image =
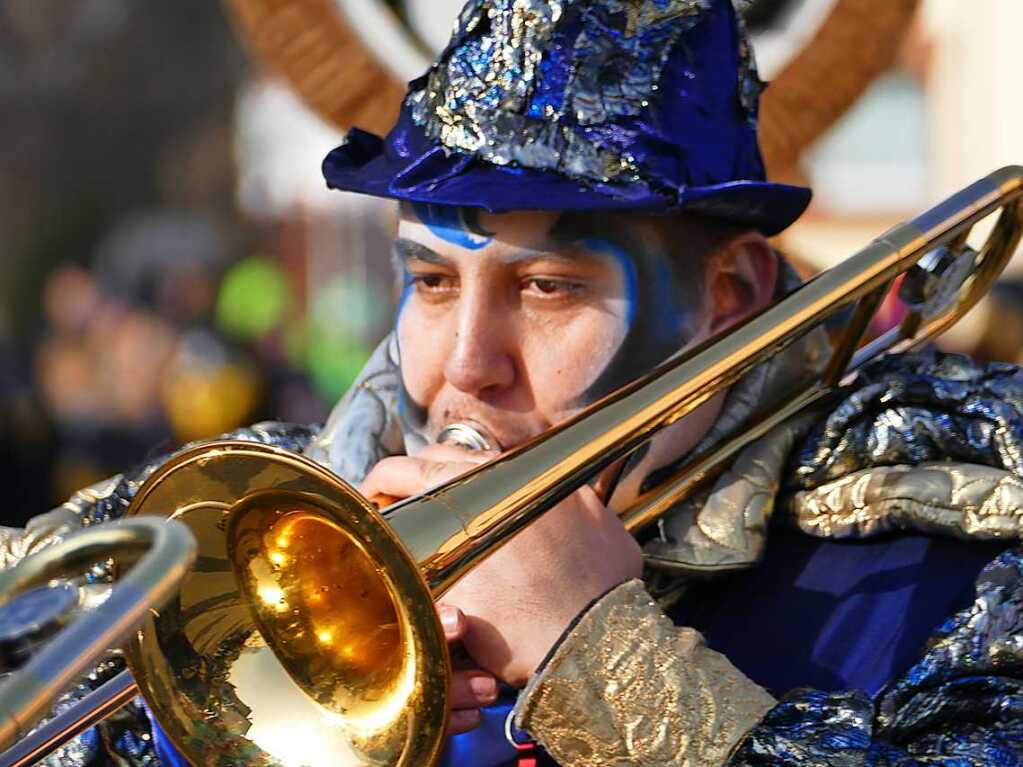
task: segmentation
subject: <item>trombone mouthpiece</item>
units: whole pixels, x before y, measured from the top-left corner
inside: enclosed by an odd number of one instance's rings
[[[437,440],[437,444],[450,444],[460,446],[472,450],[486,450],[491,451],[500,449],[499,443],[480,425],[473,422],[455,422],[444,427],[439,434]]]

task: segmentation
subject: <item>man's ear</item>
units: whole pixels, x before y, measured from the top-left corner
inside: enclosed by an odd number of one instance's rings
[[[772,301],[779,273],[779,266],[777,256],[764,236],[757,232],[749,231],[735,236],[725,241],[710,258],[707,265],[705,286],[706,326],[709,335],[714,335],[737,323],[766,306]]]

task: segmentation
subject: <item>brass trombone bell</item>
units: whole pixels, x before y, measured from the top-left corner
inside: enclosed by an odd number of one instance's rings
[[[448,650],[427,584],[397,536],[372,505],[325,468],[294,453],[253,443],[224,442],[186,452],[159,468],[141,488],[128,514],[162,512],[190,527],[198,542],[198,565],[175,598],[157,615],[151,616],[127,648],[128,663],[155,716],[175,745],[195,763],[309,765],[428,765],[437,758],[447,722]]]
[[[724,465],[735,452],[788,417],[834,393],[868,361],[883,353],[912,349],[952,325],[986,293],[1016,249],[1023,229],[1023,167],[1007,167],[985,177],[918,217],[887,232],[846,261],[821,274],[739,326],[664,363],[654,371],[525,444],[451,482],[380,510],[324,467],[288,451],[245,442],[216,441],[174,457],[146,480],[127,515],[159,515],[185,523],[198,541],[197,565],[165,608],[149,616],[127,646],[129,668],[163,730],[192,764],[325,765],[431,765],[442,749],[448,713],[449,660],[433,601],[481,560],[577,488],[764,362],[839,313],[850,313],[822,375],[711,452],[693,460],[622,515],[630,531],[651,523]],[[903,275],[900,292],[908,314],[900,326],[864,344],[871,318],[897,278]],[[984,243],[974,250],[966,241],[974,225],[995,213],[999,218]]]

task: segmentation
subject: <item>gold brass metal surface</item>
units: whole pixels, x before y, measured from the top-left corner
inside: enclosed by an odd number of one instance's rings
[[[180,455],[156,471],[141,488],[128,514],[168,516],[190,527],[199,545],[196,566],[171,601],[146,621],[127,649],[130,669],[161,726],[181,752],[195,764],[304,765],[434,765],[443,743],[448,711],[449,659],[433,601],[481,560],[577,488],[831,317],[850,312],[823,376],[777,405],[776,409],[641,498],[623,517],[629,530],[652,522],[718,469],[738,450],[784,419],[827,396],[879,353],[908,350],[954,324],[990,287],[1018,245],[1023,227],[1023,168],[1009,167],[991,174],[909,222],[886,233],[845,262],[820,275],[743,324],[675,358],[542,435],[447,484],[379,511],[347,484],[316,463],[283,450],[245,442],[213,442]],[[864,345],[870,318],[897,277],[902,276],[909,313],[901,326]],[[974,251],[966,242],[972,226],[993,214],[999,219],[984,244]]]
[[[130,667],[153,712],[174,744],[196,764],[296,765],[426,765],[434,761],[442,745],[447,718],[448,653],[432,598],[415,564],[379,513],[341,480],[314,462],[283,450],[246,442],[226,442],[184,453],[159,469],[140,491],[128,513],[163,514],[188,524],[198,540],[197,566],[170,604],[146,622],[126,650]]]

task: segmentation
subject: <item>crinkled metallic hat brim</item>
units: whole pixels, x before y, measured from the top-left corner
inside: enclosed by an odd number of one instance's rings
[[[717,184],[657,190],[644,183],[607,185],[580,182],[550,171],[494,165],[465,153],[450,150],[412,130],[404,130],[402,141],[387,140],[358,129],[350,131],[346,143],[332,151],[323,162],[323,172],[329,188],[396,200],[480,208],[495,213],[524,210],[579,212],[633,212],[654,214],[689,213],[708,216],[756,229],[771,237],[791,225],[805,210],[812,196],[809,188],[762,181],[740,180]]]

